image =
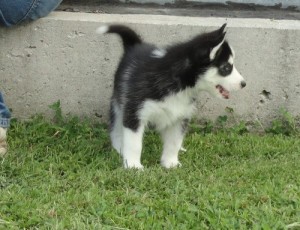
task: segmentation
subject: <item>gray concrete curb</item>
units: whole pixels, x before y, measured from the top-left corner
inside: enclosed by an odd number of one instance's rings
[[[227,38],[235,49],[236,55],[236,65],[247,81],[247,86],[244,90],[234,93],[231,100],[221,101],[203,93],[199,99],[197,117],[203,117],[213,119],[225,113],[225,107],[231,107],[235,112],[237,118],[265,123],[274,118],[278,112],[280,107],[285,108],[294,115],[300,115],[300,21],[286,20],[228,18],[205,18],[150,15],[119,15],[55,12],[45,18],[29,24],[10,29],[0,28],[0,88],[5,94],[7,103],[13,110],[13,116],[23,119],[37,113],[42,113],[50,117],[52,113],[48,106],[61,99],[62,109],[66,113],[98,119],[107,120],[109,100],[112,88],[114,72],[122,52],[122,48],[117,36],[111,35],[100,36],[95,34],[95,30],[99,25],[109,23],[121,23],[128,24],[139,32],[145,41],[158,44],[162,46],[188,39],[201,32],[212,30],[227,21],[228,27]]]

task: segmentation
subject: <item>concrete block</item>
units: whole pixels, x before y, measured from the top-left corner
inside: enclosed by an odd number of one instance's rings
[[[54,12],[47,17],[29,24],[9,29],[0,28],[0,90],[4,92],[8,105],[12,108],[14,117],[25,119],[37,113],[42,113],[50,117],[52,113],[48,106],[60,99],[64,113],[88,117],[97,120],[106,121],[108,117],[109,101],[112,92],[113,76],[122,52],[122,47],[118,37],[114,35],[100,36],[95,33],[95,29],[102,24],[111,23],[124,23],[137,30],[146,41],[161,46],[186,40],[199,33],[212,30],[227,22],[228,26],[227,38],[235,49],[236,57],[236,65],[247,81],[247,86],[244,90],[233,93],[231,100],[222,100],[211,98],[207,93],[202,93],[198,105],[197,117],[202,118],[214,119],[218,116],[224,114],[226,106],[234,109],[237,119],[250,120],[258,120],[264,124],[277,115],[280,107],[286,108],[294,115],[300,115],[300,21],[286,20],[227,18],[210,18],[146,15],[120,15]]]

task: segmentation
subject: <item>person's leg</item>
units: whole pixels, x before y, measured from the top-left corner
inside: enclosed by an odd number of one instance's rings
[[[8,108],[5,104],[1,92],[0,93],[0,156],[3,156],[7,151],[6,135],[8,127],[9,127],[10,119],[11,115],[10,112]]]
[[[25,16],[29,11],[34,1],[35,0],[0,0],[0,24],[8,27],[16,24],[20,22]]]
[[[62,1],[63,0],[35,0],[30,10],[23,20],[35,20],[46,16],[52,11],[58,7]]]
[[[36,20],[37,19],[43,17],[47,15],[57,7],[63,0],[0,0],[0,24],[8,27],[14,25],[18,24],[24,21]]]

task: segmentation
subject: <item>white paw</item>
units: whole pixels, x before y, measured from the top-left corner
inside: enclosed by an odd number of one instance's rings
[[[187,152],[187,148],[186,150],[183,146],[182,148],[181,146],[180,151],[185,152]]]
[[[136,169],[143,170],[144,167],[143,166],[140,162],[133,162],[126,160],[124,160],[124,168],[127,169]]]
[[[176,159],[172,160],[168,159],[170,160],[162,160],[161,163],[162,166],[168,169],[171,168],[181,167],[182,166],[180,162]]]
[[[113,147],[118,153],[118,154],[122,156],[122,152],[120,147],[113,146]]]

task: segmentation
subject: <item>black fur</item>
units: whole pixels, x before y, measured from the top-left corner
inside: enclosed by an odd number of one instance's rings
[[[119,66],[115,75],[113,100],[123,107],[123,125],[128,128],[136,131],[139,126],[139,121],[137,113],[145,100],[149,99],[158,101],[171,94],[176,93],[189,87],[194,87],[199,77],[211,66],[216,66],[219,68],[225,64],[231,52],[229,45],[225,41],[217,53],[215,58],[212,62],[209,57],[211,50],[223,40],[225,35],[224,29],[226,25],[225,23],[221,28],[215,31],[197,36],[190,41],[172,46],[166,48],[166,55],[160,58],[153,57],[152,52],[157,49],[154,45],[143,43],[140,38],[134,31],[127,27],[119,25],[110,26],[108,33],[116,33],[120,35],[122,39],[125,51]],[[111,109],[112,123],[114,118],[113,110]],[[228,71],[223,73],[228,75]]]
[[[111,25],[108,30],[107,33],[115,33],[119,34],[122,38],[123,44],[125,48],[125,49],[140,43],[142,43],[142,41],[138,35],[131,29],[127,27],[120,25]]]

